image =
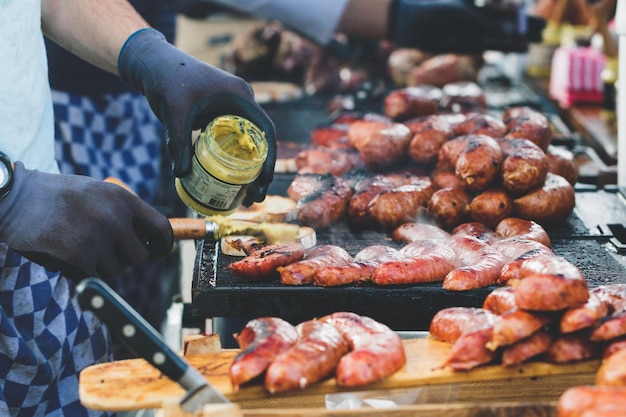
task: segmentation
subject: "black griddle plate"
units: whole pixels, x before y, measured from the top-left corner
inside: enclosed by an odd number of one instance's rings
[[[397,330],[426,330],[434,314],[444,308],[456,306],[481,307],[486,296],[496,287],[490,287],[460,292],[443,290],[440,283],[394,286],[377,286],[373,284],[357,286],[333,287],[299,286],[287,286],[279,284],[277,276],[268,282],[252,282],[234,275],[226,269],[227,265],[240,258],[228,256],[220,253],[217,257],[217,279],[215,287],[198,276],[194,277],[192,288],[192,315],[204,317],[244,317],[277,316],[293,322],[297,322],[337,311],[351,311],[372,317]],[[581,269],[591,287],[611,283],[626,283],[626,268],[608,252],[609,236],[590,234],[576,214],[572,213],[565,223],[548,230],[551,235],[554,253],[564,257]],[[344,226],[338,226],[332,230],[318,232],[318,244],[326,243],[340,245],[353,255],[363,248],[373,244],[386,244],[400,248],[402,243],[392,241],[387,234],[375,231],[359,232],[351,231]],[[579,234],[572,237],[572,231]]]

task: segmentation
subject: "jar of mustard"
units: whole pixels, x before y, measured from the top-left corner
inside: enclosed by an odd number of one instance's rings
[[[247,119],[232,115],[223,115],[213,120],[198,137],[194,145],[194,154],[192,160],[192,171],[188,176],[176,179],[176,189],[183,202],[191,209],[203,215],[227,215],[233,213],[242,203],[248,184],[252,183],[259,175],[268,153],[268,147],[264,132]]]

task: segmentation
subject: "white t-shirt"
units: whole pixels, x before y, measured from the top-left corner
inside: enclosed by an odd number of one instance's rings
[[[333,37],[348,0],[248,0],[244,1],[238,0],[212,0],[212,2],[260,18],[278,20],[293,30],[297,31],[322,45],[326,45]]]
[[[53,111],[48,78],[47,61],[41,24],[41,0],[0,0],[0,150],[8,155],[12,161],[22,161],[27,168],[53,173],[59,172],[55,161]]]

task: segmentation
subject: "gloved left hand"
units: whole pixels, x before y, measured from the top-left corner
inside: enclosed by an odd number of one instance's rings
[[[276,137],[274,124],[265,112],[255,100],[252,89],[248,83],[241,78],[196,59],[167,42],[161,33],[153,29],[144,29],[134,33],[126,42],[120,53],[118,61],[118,71],[122,79],[145,95],[151,107],[164,126],[169,155],[171,159],[174,176],[183,177],[191,172],[191,159],[193,152],[191,140],[191,130],[204,129],[211,120],[220,115],[231,114],[240,116],[249,120],[265,132],[268,145],[268,155],[258,178],[247,188],[243,206],[249,206],[254,202],[263,201],[273,177],[276,158]]]

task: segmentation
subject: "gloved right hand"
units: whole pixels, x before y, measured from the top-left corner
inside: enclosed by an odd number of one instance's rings
[[[474,0],[392,0],[388,26],[389,38],[400,46],[411,47],[434,53],[457,53],[474,54],[489,50],[495,50],[509,52],[524,52],[530,42],[540,42],[546,22],[541,18],[525,15],[522,10],[514,8],[509,12],[485,6],[481,7],[474,6]]]
[[[60,271],[68,278],[78,280],[88,276],[110,278],[119,274],[123,266],[138,266],[150,258],[163,256],[170,252],[173,242],[173,234],[169,221],[154,208],[118,185],[96,180],[85,176],[49,174],[26,169],[21,162],[15,162],[14,182],[10,192],[0,201],[0,239],[23,256],[53,271]]]

